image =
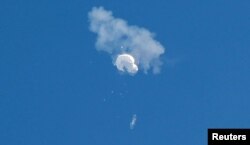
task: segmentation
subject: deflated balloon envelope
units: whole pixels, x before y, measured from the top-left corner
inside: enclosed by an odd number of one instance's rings
[[[129,54],[121,54],[119,55],[118,55],[116,59],[115,64],[118,70],[122,71],[123,72],[127,72],[131,74],[133,74],[137,73],[138,69],[138,67],[135,63],[135,60],[133,56]]]

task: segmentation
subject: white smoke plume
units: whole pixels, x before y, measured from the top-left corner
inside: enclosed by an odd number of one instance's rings
[[[160,57],[164,52],[164,47],[157,41],[153,37],[153,33],[144,28],[136,26],[132,26],[128,25],[126,21],[122,19],[114,17],[111,11],[107,11],[102,7],[94,7],[88,14],[90,22],[90,30],[95,33],[97,33],[97,39],[96,46],[98,50],[106,51],[112,55],[112,58],[117,59],[113,61],[118,70],[130,73],[131,74],[135,74],[140,68],[145,72],[152,69],[154,73],[158,73],[160,70],[161,60],[160,62]]]

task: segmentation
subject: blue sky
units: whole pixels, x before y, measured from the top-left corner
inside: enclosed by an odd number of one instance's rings
[[[207,128],[249,127],[250,123],[250,96],[250,75],[250,49],[250,2],[246,0],[237,1],[233,0],[190,1],[180,0],[176,1],[160,0],[151,1],[147,0],[107,1],[67,0],[57,1],[53,0],[35,1],[31,0],[23,1],[13,1],[1,0],[0,5],[0,114],[0,144],[7,145],[128,145],[207,145]],[[97,51],[95,47],[96,35],[89,30],[88,12],[95,6],[102,6],[111,11],[115,17],[123,18],[130,24],[146,28],[156,34],[155,38],[167,49],[162,58],[163,64],[161,72],[158,76],[151,73],[145,74],[141,72],[134,76],[126,75],[121,75],[113,65],[110,57],[106,52]],[[134,129],[130,131],[129,124],[133,114],[137,115],[137,122]]]

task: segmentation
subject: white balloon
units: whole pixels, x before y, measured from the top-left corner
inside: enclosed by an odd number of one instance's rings
[[[127,72],[131,74],[133,74],[137,73],[138,69],[138,67],[135,62],[135,60],[133,56],[129,54],[121,54],[119,55],[118,55],[116,59],[115,64],[118,70],[122,71],[123,72]]]

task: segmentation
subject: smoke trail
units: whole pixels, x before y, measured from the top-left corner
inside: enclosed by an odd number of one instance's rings
[[[141,69],[145,72],[151,69],[155,73],[159,72],[161,63],[160,57],[164,52],[164,48],[158,41],[154,40],[152,33],[146,29],[136,26],[132,26],[128,25],[126,21],[122,19],[113,17],[112,12],[106,10],[102,7],[94,7],[89,13],[90,26],[90,30],[95,33],[97,33],[97,39],[96,46],[98,50],[106,51],[111,54],[113,59],[120,59],[113,61],[118,70],[123,71],[134,74]],[[123,54],[127,54],[132,57],[124,57]],[[118,57],[122,55],[123,57]],[[131,61],[134,60],[134,62]]]

